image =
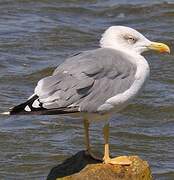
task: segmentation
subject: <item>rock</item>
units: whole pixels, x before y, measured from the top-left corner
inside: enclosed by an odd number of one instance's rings
[[[133,163],[129,166],[113,165],[108,164],[104,164],[91,158],[90,156],[86,155],[84,151],[80,151],[64,162],[51,170],[47,178],[47,180],[152,180],[151,171],[147,162],[142,160],[137,156],[129,156],[129,158],[132,162]]]

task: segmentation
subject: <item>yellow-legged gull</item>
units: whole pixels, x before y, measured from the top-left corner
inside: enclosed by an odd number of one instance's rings
[[[52,75],[44,78],[39,81],[32,96],[25,102],[12,108],[7,114],[13,115],[24,114],[69,114],[70,116],[73,114],[83,117],[85,130],[86,144],[88,153],[92,155],[89,140],[89,135],[88,131],[90,120],[106,120],[103,130],[105,143],[104,152],[104,157],[103,159],[104,163],[127,165],[131,163],[126,156],[123,156],[111,159],[109,155],[109,127],[108,120],[110,116],[126,107],[132,99],[136,97],[142,89],[149,76],[149,66],[145,58],[140,54],[143,52],[149,50],[156,50],[160,52],[171,52],[168,46],[162,43],[153,42],[144,37],[144,36],[132,28],[121,26],[112,26],[105,31],[100,41],[100,48],[79,53],[69,58],[62,64],[56,68]]]

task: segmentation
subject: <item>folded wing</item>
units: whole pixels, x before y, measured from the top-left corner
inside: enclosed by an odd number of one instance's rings
[[[21,105],[17,106],[12,109],[11,113],[15,114],[15,108],[18,109],[18,113],[25,114],[29,113],[40,114],[52,114],[69,113],[73,113],[81,111],[84,112],[97,112],[98,107],[102,105],[108,99],[129,89],[135,79],[136,66],[129,61],[127,56],[118,51],[106,48],[100,48],[98,49],[84,52],[67,59],[64,63],[57,67],[52,76],[49,76],[40,80],[37,85],[35,89],[34,95],[26,102]]]

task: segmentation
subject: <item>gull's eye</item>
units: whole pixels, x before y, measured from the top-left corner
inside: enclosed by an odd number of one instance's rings
[[[127,40],[129,44],[132,44],[136,43],[137,39],[134,37],[130,35],[128,35],[124,36],[124,39]]]

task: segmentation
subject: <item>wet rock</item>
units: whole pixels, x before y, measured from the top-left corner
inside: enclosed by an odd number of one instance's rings
[[[147,162],[141,159],[137,156],[129,156],[129,158],[132,162],[133,163],[129,166],[113,165],[108,164],[104,164],[91,158],[90,156],[86,155],[84,151],[81,151],[66,160],[61,164],[51,170],[47,178],[47,180],[152,180],[151,171]]]

